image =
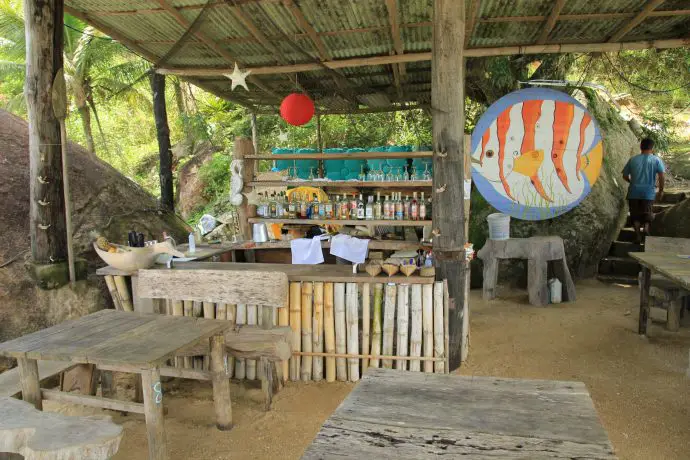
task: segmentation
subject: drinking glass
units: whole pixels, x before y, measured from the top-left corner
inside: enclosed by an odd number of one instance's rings
[[[425,163],[425,169],[423,175],[423,180],[431,180],[432,178],[432,176],[428,169],[428,163]]]
[[[360,172],[358,176],[358,180],[363,182],[364,181],[366,180],[366,176],[364,172],[364,165],[361,165],[360,170]]]
[[[315,178],[314,172],[314,168],[312,167],[310,168],[309,181],[313,181]]]

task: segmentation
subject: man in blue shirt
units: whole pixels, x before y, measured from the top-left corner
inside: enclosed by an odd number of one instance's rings
[[[641,141],[641,153],[629,159],[623,170],[623,178],[630,184],[627,195],[632,223],[635,231],[638,244],[643,243],[643,236],[641,232],[648,234],[650,225],[653,219],[653,206],[656,194],[657,179],[658,175],[659,200],[663,198],[665,165],[662,160],[653,154],[654,143],[652,139],[646,138]]]

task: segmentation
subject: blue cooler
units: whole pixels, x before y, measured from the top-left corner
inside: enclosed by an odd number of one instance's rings
[[[276,169],[282,171],[292,167],[292,161],[288,160],[276,160]],[[284,154],[289,154],[294,153],[294,149],[280,148],[273,148],[272,153],[277,155]]]

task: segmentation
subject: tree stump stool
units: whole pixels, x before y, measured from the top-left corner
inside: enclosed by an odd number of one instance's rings
[[[545,305],[549,303],[549,296],[547,283],[548,269],[548,262],[554,262],[553,267],[555,276],[560,279],[563,285],[563,301],[574,301],[576,297],[574,284],[570,275],[566,260],[563,242],[560,237],[551,236],[545,237],[520,238],[504,240],[488,240],[482,249],[478,251],[477,255],[483,262],[483,298],[489,300],[496,298],[496,288],[498,273],[498,259],[528,259],[528,284],[529,302],[533,305]]]
[[[122,427],[113,422],[106,416],[68,416],[56,413],[44,412],[35,409],[33,404],[12,398],[0,398],[0,452],[21,454],[26,460],[77,460],[88,459],[92,460],[109,459],[117,453],[123,434]]]

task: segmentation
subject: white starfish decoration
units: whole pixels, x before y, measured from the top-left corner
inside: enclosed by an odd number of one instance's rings
[[[281,142],[287,142],[288,140],[288,134],[289,133],[280,131],[278,137],[277,135],[277,139]]]
[[[251,191],[247,193],[243,193],[247,200],[247,203],[251,205],[258,205],[260,202],[260,198],[258,192],[256,188],[252,188],[252,190]]]
[[[245,80],[250,75],[251,71],[244,72],[240,70],[238,65],[236,62],[232,74],[224,74],[227,78],[231,79],[232,83],[231,84],[231,90],[234,90],[238,86],[243,86],[248,92],[248,88]]]

